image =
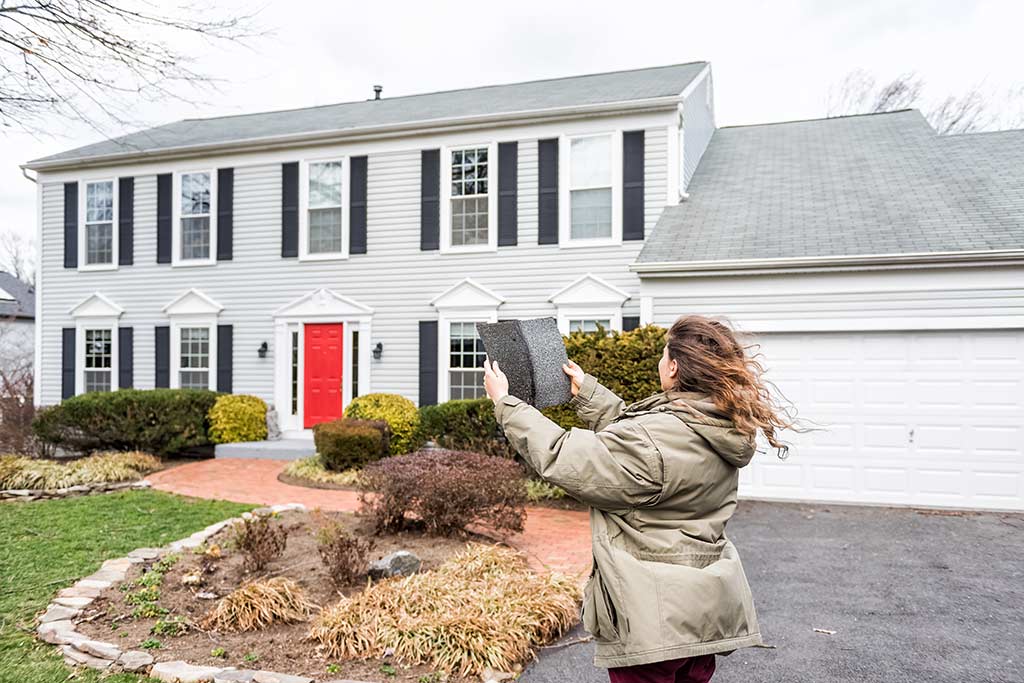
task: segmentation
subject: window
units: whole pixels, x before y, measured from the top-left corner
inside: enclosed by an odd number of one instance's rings
[[[611,134],[573,138],[570,142],[569,190],[570,194],[570,239],[577,240],[613,237],[613,147]]]
[[[450,322],[449,378],[449,399],[467,399],[484,397],[483,370],[485,355],[483,344],[477,335],[475,322]]]
[[[85,218],[84,222],[85,238],[84,265],[114,265],[114,181],[109,181],[86,183],[85,200]]]
[[[106,392],[112,390],[112,366],[113,354],[112,329],[84,329],[84,392]]]
[[[185,389],[191,388],[200,389],[210,389],[210,327],[181,327],[180,332],[179,380],[179,387]]]
[[[359,395],[358,389],[359,373],[359,331],[354,329],[351,333],[351,388],[351,397],[354,398]]]
[[[296,330],[291,332],[291,415],[299,415],[299,332]]]
[[[607,332],[612,329],[612,320],[608,318],[599,319],[589,318],[576,319],[574,318],[569,320],[569,327],[570,331],[581,330],[586,333],[598,332],[598,324]]]
[[[180,182],[180,259],[184,261],[209,260],[211,256],[211,204],[212,200],[211,181],[212,174],[207,172],[181,174]]]
[[[487,147],[474,148],[451,151],[451,195],[450,246],[489,245],[489,151]]]
[[[343,254],[343,166],[341,161],[327,161],[308,164],[307,253],[312,255],[319,254]]]

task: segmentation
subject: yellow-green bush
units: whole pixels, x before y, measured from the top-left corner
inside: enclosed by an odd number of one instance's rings
[[[266,403],[259,397],[248,395],[225,394],[218,396],[208,415],[210,424],[209,433],[210,439],[214,444],[264,440],[267,436],[266,418],[267,408]]]
[[[418,409],[412,401],[400,395],[383,393],[373,393],[356,397],[350,402],[345,411],[345,417],[372,420],[382,420],[388,423],[391,431],[389,453],[394,456],[415,451],[419,445],[418,437],[420,417]]]

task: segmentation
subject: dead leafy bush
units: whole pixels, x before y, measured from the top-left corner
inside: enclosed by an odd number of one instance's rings
[[[276,577],[245,584],[220,600],[216,605],[200,622],[200,628],[209,631],[233,632],[259,630],[276,623],[291,623],[307,619],[317,606],[306,598],[302,589],[297,583],[284,577]]]
[[[245,555],[244,564],[247,571],[262,571],[270,561],[282,554],[286,547],[288,531],[284,526],[274,524],[270,515],[254,515],[249,518],[243,519],[234,526],[233,542],[235,547]]]
[[[529,657],[533,648],[555,639],[576,622],[580,592],[576,580],[559,574],[536,574],[528,570],[522,555],[508,548],[472,544],[436,570],[399,579],[380,581],[324,610],[312,625],[309,636],[329,658],[378,659],[391,647],[397,660],[409,665],[427,664],[434,668],[466,675],[479,675],[486,667],[506,672]]]
[[[469,452],[428,449],[405,455],[390,457],[365,467],[360,483],[362,491],[360,498],[364,510],[373,517],[378,531],[399,531],[407,525],[408,515],[419,519],[429,534],[450,535],[473,525],[480,525],[499,531],[517,532],[522,530],[525,517],[523,471],[516,463],[508,459]]]
[[[360,576],[366,572],[368,564],[368,557],[374,546],[374,542],[350,535],[345,529],[344,525],[336,521],[323,519],[317,533],[318,552],[336,587],[350,586]]]

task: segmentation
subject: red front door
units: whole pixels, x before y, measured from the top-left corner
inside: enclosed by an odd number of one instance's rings
[[[342,417],[342,351],[343,325],[339,324],[305,324],[304,329],[304,427],[309,428],[319,423]]]

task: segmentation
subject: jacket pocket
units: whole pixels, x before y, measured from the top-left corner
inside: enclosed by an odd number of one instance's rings
[[[595,566],[593,574],[585,586],[581,617],[584,628],[597,639],[608,641],[614,641],[619,640],[620,636],[619,620],[620,616],[608,591],[599,569]]]

